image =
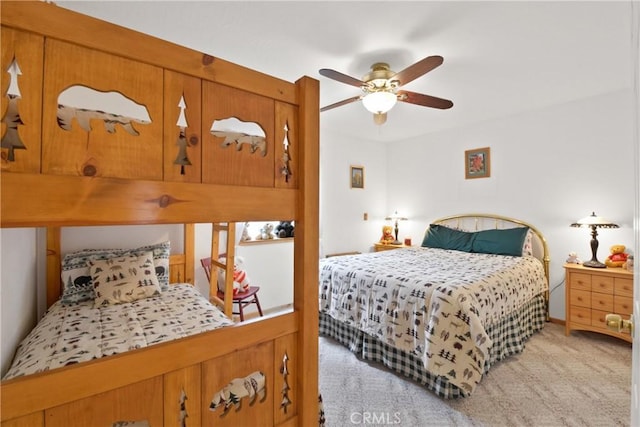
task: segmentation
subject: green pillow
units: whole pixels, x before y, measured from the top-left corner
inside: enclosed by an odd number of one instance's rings
[[[508,229],[495,229],[479,231],[475,233],[475,237],[472,242],[471,252],[515,256],[522,256],[523,244],[529,229],[528,226]]]
[[[470,252],[472,251],[472,243],[474,239],[474,233],[457,230],[444,226],[432,224],[431,223],[425,234],[422,244],[423,247],[457,250],[461,251]]]

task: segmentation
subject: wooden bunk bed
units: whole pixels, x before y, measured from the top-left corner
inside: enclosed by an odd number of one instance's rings
[[[317,282],[318,272],[319,84],[314,78],[302,77],[293,84],[208,55],[45,3],[3,1],[1,11],[2,35],[2,88],[1,227],[47,227],[47,301],[50,306],[60,296],[60,227],[95,225],[185,224],[185,254],[172,257],[172,280],[192,282],[194,259],[188,248],[193,242],[193,223],[212,223],[216,229],[239,222],[281,219],[295,220],[293,312],[262,318],[112,356],[1,382],[1,426],[112,425],[122,420],[145,421],[149,426],[170,425],[312,425],[318,422],[318,303]],[[224,414],[208,409],[213,395],[232,380],[258,371],[264,374],[267,398]],[[61,103],[61,94],[71,87],[121,95],[147,109],[149,120]],[[216,128],[215,122],[231,119],[257,125],[265,132],[262,141],[238,132],[238,128]],[[213,241],[212,256],[219,249]],[[284,393],[291,403],[283,404]]]

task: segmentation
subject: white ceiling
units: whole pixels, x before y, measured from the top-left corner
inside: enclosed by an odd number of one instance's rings
[[[631,13],[638,13],[638,5],[628,1],[551,2],[417,1],[338,2],[191,1],[59,1],[58,5],[155,36],[290,81],[306,75],[320,80],[321,107],[359,94],[358,88],[327,79],[318,74],[319,68],[330,68],[361,79],[373,62],[388,62],[396,72],[427,56],[444,56],[444,64],[402,88],[452,100],[454,107],[443,111],[399,102],[389,113],[387,123],[381,126],[374,125],[371,114],[358,102],[321,113],[321,128],[360,139],[383,141],[399,140],[471,124],[631,87]]]

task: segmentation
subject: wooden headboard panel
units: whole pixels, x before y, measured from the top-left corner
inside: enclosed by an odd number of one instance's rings
[[[170,284],[177,283],[183,283],[187,282],[186,277],[186,267],[185,262],[186,256],[183,254],[171,254],[169,263],[170,265],[169,280]]]

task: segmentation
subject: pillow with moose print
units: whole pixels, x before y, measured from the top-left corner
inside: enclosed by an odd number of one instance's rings
[[[155,272],[152,252],[147,252],[139,256],[126,256],[110,258],[105,260],[97,260],[91,259],[87,260],[90,270],[91,279],[93,283],[95,292],[94,307],[98,308],[101,306],[119,304],[158,295],[162,292]]]

